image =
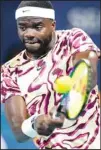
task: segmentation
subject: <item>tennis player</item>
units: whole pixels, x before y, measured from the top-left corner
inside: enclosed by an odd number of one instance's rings
[[[17,24],[17,28],[19,37],[23,43],[25,47],[18,55],[9,61],[2,65],[1,80],[1,99],[4,104],[5,102],[5,110],[7,118],[14,133],[15,137],[18,142],[24,142],[28,140],[33,140],[35,145],[40,149],[95,149],[100,147],[100,141],[99,137],[100,129],[100,114],[98,90],[97,81],[97,61],[100,56],[100,52],[99,48],[95,45],[91,39],[82,29],[76,28],[69,29],[56,31],[55,11],[50,1],[21,1],[15,13],[15,17]],[[62,113],[57,119],[52,117],[54,111],[59,105],[63,94],[58,94],[53,90],[53,86],[54,82],[59,76],[66,75],[68,76],[76,62],[80,60],[81,58],[85,58],[90,60],[92,68],[94,74],[94,78],[92,82],[94,82],[94,87],[91,91],[89,96],[88,101],[81,115],[77,119],[73,120],[67,120]]]

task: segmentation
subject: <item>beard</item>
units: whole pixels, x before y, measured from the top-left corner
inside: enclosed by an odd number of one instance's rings
[[[43,40],[37,39],[39,38],[33,38],[35,39],[30,42],[29,41],[25,42],[25,39],[23,42],[25,46],[27,52],[35,56],[40,57],[42,55],[46,54],[51,48],[52,35],[51,33],[48,37]]]

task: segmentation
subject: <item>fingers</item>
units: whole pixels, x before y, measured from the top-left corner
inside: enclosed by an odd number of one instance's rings
[[[39,126],[37,128],[37,133],[40,135],[48,136],[54,131],[55,127],[44,122],[45,123],[43,123]]]
[[[53,119],[51,115],[41,115],[43,116],[38,116],[38,117],[35,122],[36,130],[39,135],[49,136],[54,130],[55,128],[59,128],[62,127],[64,121],[64,117],[62,115],[57,118],[58,119]]]
[[[49,115],[52,117],[54,113],[55,112],[57,111],[57,109],[58,108],[54,107],[50,110]]]
[[[57,119],[51,119],[50,127],[51,126],[53,126],[55,128],[59,128],[63,126],[64,120],[58,117]]]
[[[62,127],[64,121],[64,117],[65,118],[63,114],[62,114],[58,117],[53,119],[52,116],[48,115],[46,115],[46,117],[44,119],[44,123],[43,124],[45,127],[46,128],[50,129],[51,130],[55,129],[57,126],[57,128]],[[46,125],[47,126],[45,126],[45,125]]]
[[[57,112],[57,108],[55,107],[53,107],[49,113],[49,114],[51,118],[50,124],[52,127],[53,125],[55,129],[56,127],[59,128],[63,126],[64,118],[65,120],[65,115],[61,113]],[[56,115],[57,114],[59,115]],[[55,118],[55,116],[56,116],[56,117]]]
[[[63,121],[59,120],[55,119],[57,120],[53,120],[53,119],[49,122],[51,123],[46,124],[48,123],[44,123],[40,125],[42,126],[38,126],[37,131],[39,135],[49,136],[54,130],[55,128],[59,128],[62,127],[63,123]]]

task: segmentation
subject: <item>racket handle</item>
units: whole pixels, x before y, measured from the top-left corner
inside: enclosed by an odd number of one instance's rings
[[[61,114],[61,113],[65,115],[66,117],[66,110],[67,108],[66,107],[68,99],[69,101],[68,97],[68,93],[66,94],[64,94],[62,98],[61,102],[57,109],[55,109],[55,111],[53,113],[53,117],[54,119],[58,118]]]
[[[54,119],[58,118],[61,114],[61,113],[65,115],[66,111],[65,107],[63,105],[59,105],[58,109],[56,111],[56,108],[54,112],[53,113],[53,117],[52,115],[53,119]]]

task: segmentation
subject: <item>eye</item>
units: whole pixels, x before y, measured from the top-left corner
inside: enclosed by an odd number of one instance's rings
[[[26,27],[24,26],[19,26],[19,29],[23,31],[27,30],[26,29]]]
[[[42,30],[43,26],[41,25],[37,25],[35,28],[38,30]]]

